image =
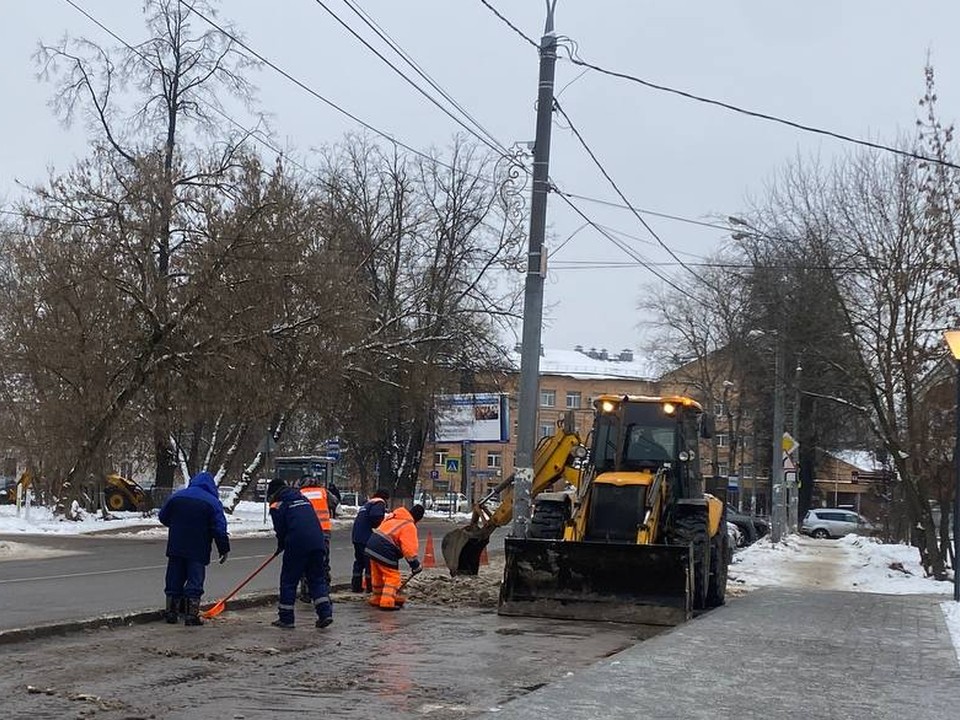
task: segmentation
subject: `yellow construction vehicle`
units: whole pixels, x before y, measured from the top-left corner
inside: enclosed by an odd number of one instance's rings
[[[134,481],[116,474],[111,474],[104,477],[103,496],[106,508],[112,511],[133,511],[145,509],[147,495],[144,489]]]
[[[661,397],[605,395],[595,400],[595,419],[589,453],[581,465],[574,493],[542,494],[536,499],[529,537],[505,539],[505,570],[499,605],[500,614],[674,625],[690,618],[693,611],[723,604],[731,552],[725,524],[722,500],[704,493],[698,455],[699,439],[710,435],[709,421],[698,403],[684,396]]]
[[[32,483],[33,479],[32,473],[28,470],[24,470],[16,481],[10,483],[4,487],[0,500],[5,503],[14,504],[17,502],[17,494],[19,486],[23,488],[22,492],[25,493]]]
[[[452,574],[477,575],[479,567],[481,553],[488,543],[491,533],[511,521],[513,508],[513,475],[488,492],[475,506],[470,524],[447,533],[442,540],[441,548],[445,563]],[[576,466],[578,456],[582,457],[587,454],[573,426],[573,413],[568,413],[558,424],[554,435],[542,438],[535,453],[534,479],[531,490],[531,497],[537,497],[561,479],[571,486],[579,482],[580,471]],[[502,502],[492,511],[487,502],[498,495]],[[534,517],[534,525],[543,522],[543,518]]]

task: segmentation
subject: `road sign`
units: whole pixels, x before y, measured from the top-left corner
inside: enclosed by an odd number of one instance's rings
[[[728,490],[735,490],[739,488],[739,476],[735,475],[731,475],[727,477],[727,486]]]
[[[445,468],[447,473],[454,473],[459,472],[459,458],[447,458]]]
[[[326,441],[325,446],[325,452],[326,456],[334,460],[340,460],[341,450],[339,440],[335,439]]]
[[[799,443],[788,432],[784,432],[782,439],[782,448],[785,453],[791,454],[799,447]]]
[[[429,472],[429,476],[431,480],[435,480],[439,479],[439,471],[437,470],[432,470]]]

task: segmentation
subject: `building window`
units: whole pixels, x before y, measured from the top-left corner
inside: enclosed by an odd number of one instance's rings
[[[554,434],[554,429],[552,425],[548,424],[541,424],[539,430],[539,435],[541,438],[551,436]]]
[[[715,416],[720,417],[724,417],[727,415],[726,406],[723,401],[715,401],[714,412]]]
[[[435,451],[434,456],[434,465],[438,467],[445,467],[447,459],[449,455],[449,450],[445,449]]]
[[[581,393],[578,391],[566,391],[566,409],[581,409]]]
[[[488,468],[502,468],[502,453],[498,451],[489,451],[487,454],[487,462],[486,464]]]
[[[752,464],[745,464],[741,466],[741,476],[745,477],[754,478],[754,470]]]
[[[718,463],[717,468],[717,475],[721,477],[725,477],[729,475],[729,466],[725,463]]]
[[[554,407],[556,403],[556,390],[540,390],[540,407]]]
[[[716,445],[719,447],[727,447],[729,443],[729,436],[725,433],[718,433],[715,435],[716,441]]]

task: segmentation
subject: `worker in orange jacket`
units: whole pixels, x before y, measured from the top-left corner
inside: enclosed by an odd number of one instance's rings
[[[328,586],[331,582],[330,559],[330,543],[332,528],[330,505],[330,495],[327,489],[323,487],[319,479],[309,476],[304,476],[301,481],[300,493],[309,501],[316,514],[322,529],[326,544],[324,571]],[[301,580],[300,589],[300,599],[306,602],[310,602],[310,597],[306,577]]]
[[[404,604],[405,598],[399,594],[400,584],[399,560],[405,559],[413,575],[419,574],[423,570],[418,557],[419,545],[416,525],[424,515],[423,505],[415,505],[409,510],[401,507],[388,514],[371,535],[366,545],[365,552],[370,559],[373,591],[369,604],[382,610],[397,610]]]

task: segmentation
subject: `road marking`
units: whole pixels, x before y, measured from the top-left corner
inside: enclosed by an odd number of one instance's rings
[[[127,572],[134,572],[160,569],[166,567],[166,563],[161,564],[128,568],[119,568],[106,570],[33,577],[18,578],[6,579],[0,580],[0,585],[18,583],[37,581],[55,580],[113,574]],[[235,561],[240,560],[261,559],[266,558],[269,554],[255,556],[242,556],[231,559]]]

